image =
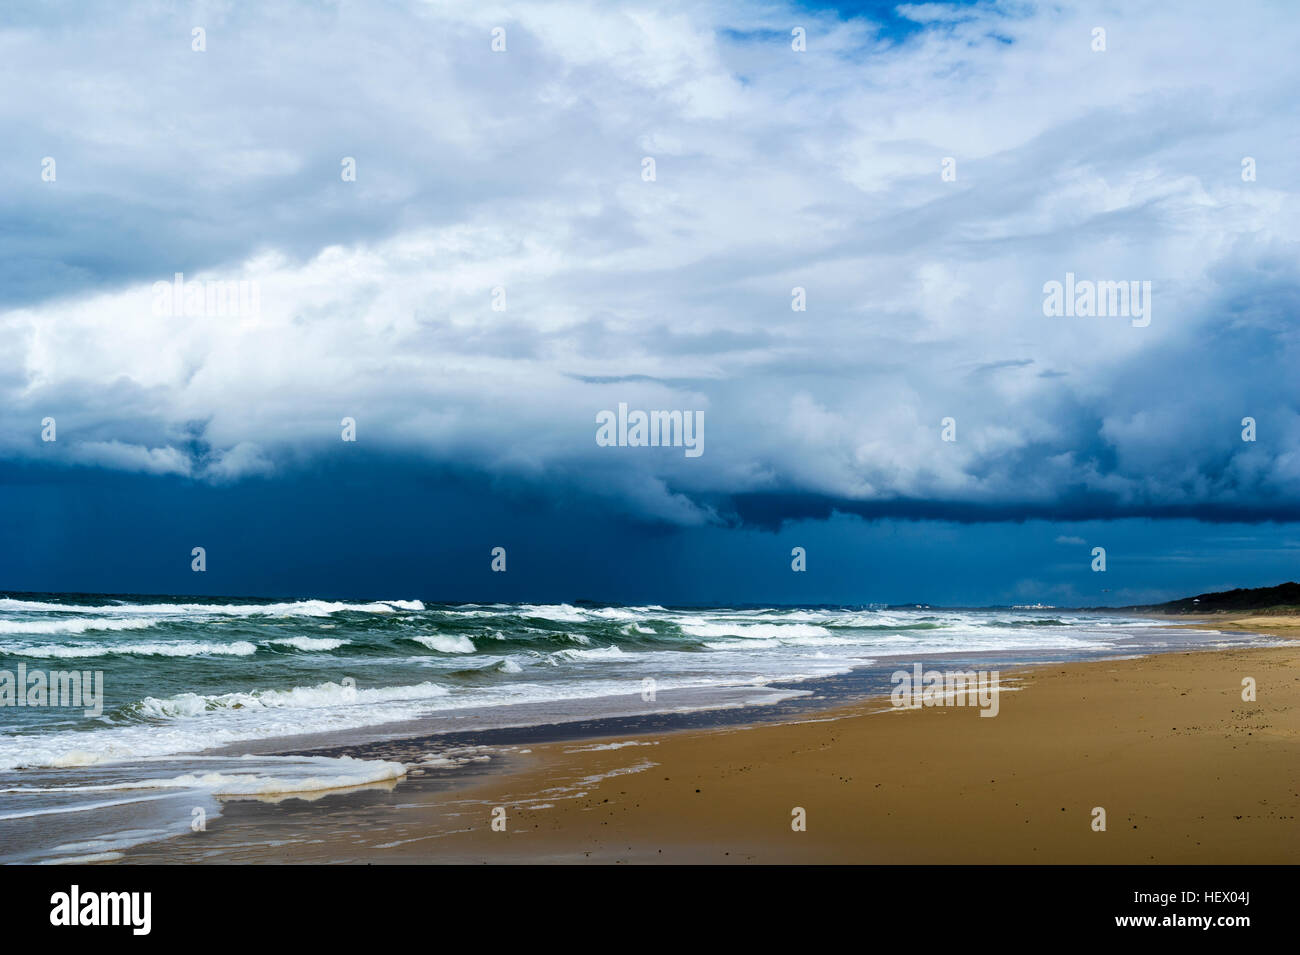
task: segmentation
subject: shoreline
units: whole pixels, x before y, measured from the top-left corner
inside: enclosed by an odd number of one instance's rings
[[[1015,687],[992,720],[961,706],[894,710],[878,696],[739,724],[670,728],[570,725],[568,738],[468,748],[468,768],[420,769],[392,787],[324,796],[330,806],[328,832],[311,803],[231,801],[213,832],[135,847],[121,861],[355,862],[1068,863],[1233,863],[1293,861],[1300,847],[1300,697],[1300,643],[1281,646],[1164,652],[1136,658],[1039,664],[1006,672]],[[1183,623],[1287,637],[1300,630],[1300,618],[1256,621],[1181,617]],[[256,836],[283,825],[302,827],[298,837],[259,846]],[[1241,700],[1243,676],[1258,680],[1256,703]],[[1093,808],[1106,808],[1106,832],[1092,831]],[[806,810],[806,832],[790,828],[794,808]]]

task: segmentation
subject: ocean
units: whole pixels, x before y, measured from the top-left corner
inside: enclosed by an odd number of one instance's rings
[[[889,692],[889,673],[917,662],[948,660],[986,668],[1267,642],[1267,638],[1184,628],[1122,614],[1031,609],[693,608],[502,604],[431,604],[409,599],[365,601],[273,600],[25,594],[0,599],[0,862],[112,859],[123,847],[167,837],[219,816],[224,802],[240,798],[316,798],[339,789],[398,781],[409,767],[389,760],[283,754],[313,743],[534,725],[651,713],[732,710],[741,713],[807,695],[824,679],[852,673],[859,693]],[[38,672],[55,684],[58,672],[76,672],[91,686],[102,679],[102,699],[90,706],[15,705]]]

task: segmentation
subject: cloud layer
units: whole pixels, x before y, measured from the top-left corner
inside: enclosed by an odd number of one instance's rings
[[[566,493],[598,494],[637,518],[687,526],[742,519],[762,524],[833,510],[971,519],[1142,514],[1259,519],[1300,513],[1298,169],[1292,113],[1300,91],[1296,12],[1271,4],[1125,4],[1085,15],[1054,5],[898,6],[887,30],[871,20],[774,4],[342,4],[200,5],[192,15],[144,4],[10,12],[0,22],[1,107],[0,196],[0,455],[224,483],[264,479],[341,455],[399,454]],[[707,452],[697,459],[668,448],[597,447],[596,413],[618,407],[704,411]],[[1152,282],[1152,322],[1043,315],[1043,285],[1066,278]],[[158,314],[155,284],[187,280],[259,283],[256,316]],[[357,442],[340,441],[342,418],[357,420]],[[57,442],[41,441],[42,418],[57,419]],[[206,30],[206,52],[191,50],[192,27]],[[1242,418],[1256,419],[1257,441],[1242,441]],[[805,28],[807,51],[791,49],[792,28]],[[57,161],[55,181],[42,181],[43,157]],[[807,311],[792,311],[793,288],[805,290]],[[956,441],[942,441],[942,419],[954,418]],[[505,28],[506,51],[490,49],[496,26]],[[1106,51],[1092,50],[1096,26],[1106,29]],[[1255,160],[1256,181],[1242,180],[1243,158]],[[339,175],[350,156],[357,181]]]

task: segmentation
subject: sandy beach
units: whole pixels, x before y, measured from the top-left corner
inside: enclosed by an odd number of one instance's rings
[[[893,709],[886,698],[870,700],[788,722],[595,739],[514,748],[502,756],[506,771],[484,772],[455,790],[408,797],[394,816],[359,814],[348,833],[322,824],[311,842],[242,852],[242,861],[719,863],[1290,863],[1300,850],[1300,644],[1276,647],[1169,653],[1146,657],[1042,666],[1006,674],[997,718],[982,718],[973,707]],[[1213,626],[1285,635],[1300,626],[1300,617],[1215,621]],[[177,855],[156,849],[129,854],[134,861],[157,861]],[[1243,701],[1243,678],[1256,682],[1256,701]],[[806,831],[791,827],[796,808],[806,812]],[[1092,827],[1096,808],[1105,809],[1105,831]]]

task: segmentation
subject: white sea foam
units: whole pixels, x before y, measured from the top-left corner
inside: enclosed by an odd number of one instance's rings
[[[720,623],[708,622],[684,622],[679,625],[683,632],[694,636],[707,637],[731,636],[762,639],[808,637],[813,636],[831,636],[831,631],[821,626],[805,624]]]
[[[521,605],[516,612],[519,616],[543,619],[559,622],[584,622],[589,618],[584,612],[575,607],[565,604],[559,605]]]
[[[195,808],[201,808],[209,822],[221,815],[224,800],[254,798],[265,801],[324,799],[336,791],[381,785],[389,788],[407,773],[403,763],[347,757],[296,756],[189,756],[144,759],[108,767],[78,769],[75,775],[59,770],[34,770],[36,784],[0,788],[0,824],[11,839],[0,843],[0,862],[64,863],[113,860],[131,846],[189,832]]]
[[[569,753],[603,751],[610,751],[630,747],[659,745],[658,741],[645,741],[630,740],[626,741],[575,747],[565,750]]]
[[[207,642],[182,641],[172,642],[71,645],[53,645],[4,647],[2,652],[6,655],[34,658],[86,658],[129,655],[138,656],[189,657],[210,655],[217,656],[249,656],[256,652],[256,645],[246,641],[237,641],[227,644]]]
[[[428,635],[409,638],[429,649],[444,653],[467,654],[476,653],[476,648],[471,639],[465,636]]]
[[[225,616],[238,617],[261,616],[323,616],[343,612],[391,614],[399,609],[417,611],[425,609],[421,601],[377,601],[366,603],[349,603],[333,601],[315,600],[243,605],[206,603],[114,604],[87,606],[0,598],[0,612],[14,611],[33,612],[56,612],[92,615],[125,616],[143,614],[157,616]]]
[[[184,693],[162,699],[148,697],[138,702],[133,709],[136,715],[152,719],[172,719],[202,715],[221,709],[242,710],[274,708],[314,709],[398,701],[425,700],[446,696],[449,691],[443,686],[428,682],[409,686],[360,688],[330,682],[308,687],[297,687],[286,690],[273,689],[210,695]]]
[[[206,695],[183,693],[165,698],[147,697],[130,707],[141,723],[31,735],[0,735],[0,770],[28,767],[73,767],[203,751],[236,742],[350,729],[415,718],[436,708],[436,701],[447,698],[448,689],[428,682],[411,686],[356,688],[335,683],[285,689]]]
[[[281,758],[271,756],[215,757],[225,771],[191,772],[169,777],[146,777],[111,783],[90,783],[55,786],[19,786],[0,789],[3,794],[77,794],[179,789],[200,789],[219,796],[252,795],[275,795],[314,792],[367,784],[400,778],[406,774],[405,764],[389,761],[357,759],[349,756],[335,757],[302,756]],[[0,816],[0,820],[24,817],[33,813],[16,812]],[[192,757],[189,761],[202,765],[204,757]],[[150,760],[141,760],[141,766],[147,766]],[[66,811],[60,807],[45,812]],[[249,765],[244,771],[240,761]]]
[[[160,621],[156,618],[145,617],[134,619],[92,619],[74,618],[47,620],[0,620],[0,634],[22,635],[27,634],[79,634],[89,632],[101,632],[146,629],[156,626]]]
[[[631,766],[617,768],[606,772],[588,776],[577,781],[576,785],[580,787],[589,787],[597,783],[610,778],[642,772],[657,767],[658,763],[648,760],[644,760]]]
[[[734,639],[726,641],[706,641],[703,645],[706,649],[718,651],[734,651],[742,647],[749,650],[762,649],[774,649],[782,646],[781,641],[770,639],[754,639],[748,640]]]
[[[292,637],[288,638],[279,638],[268,641],[269,644],[290,646],[303,651],[329,651],[351,643],[351,640],[332,638]]]
[[[556,651],[551,654],[552,657],[572,661],[608,661],[623,660],[636,655],[624,651],[615,645],[607,648],[577,649],[567,649]]]

